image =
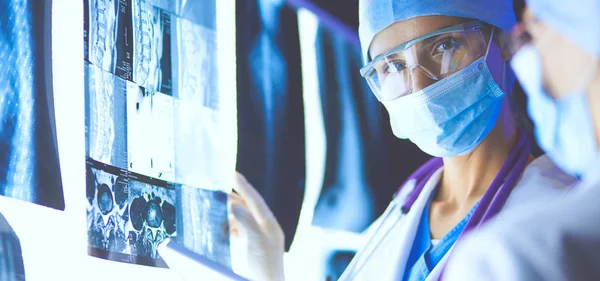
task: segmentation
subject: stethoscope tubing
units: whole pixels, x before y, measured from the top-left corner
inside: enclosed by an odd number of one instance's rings
[[[525,132],[519,130],[515,145],[501,169],[484,195],[481,199],[477,208],[458,239],[460,240],[467,232],[478,227],[499,213],[508,199],[511,192],[519,179],[520,179],[525,168],[530,154],[530,142]],[[443,166],[443,162],[441,158],[432,158],[412,174],[403,184],[400,189],[396,192],[395,197],[410,182],[416,180],[415,187],[401,207],[401,213],[396,220],[383,235],[379,237],[379,241],[371,247],[373,240],[379,235],[376,235],[381,229],[389,218],[393,210],[398,207],[398,202],[394,202],[392,206],[387,211],[381,222],[365,245],[368,246],[359,255],[354,258],[355,263],[351,263],[348,269],[351,275],[340,280],[352,280],[357,273],[361,270],[366,263],[361,263],[362,260],[369,259],[375,252],[396,225],[410,210],[424,188],[425,185],[437,170]],[[354,268],[359,264],[359,268]]]

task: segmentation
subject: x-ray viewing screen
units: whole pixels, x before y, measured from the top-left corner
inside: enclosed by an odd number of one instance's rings
[[[84,0],[84,36],[87,181],[86,185],[87,203],[88,254],[95,257],[121,262],[159,267],[167,267],[156,251],[158,245],[168,237],[175,237],[191,250],[231,268],[227,205],[227,194],[212,187],[221,175],[219,163],[219,104],[217,84],[215,31],[143,1],[133,0]]]
[[[57,143],[54,112],[54,99],[50,60],[51,47],[45,27],[51,20],[50,5],[39,5],[34,8],[32,1],[21,1],[19,5],[3,5],[0,15],[0,161],[0,195],[30,202],[63,211],[65,206]]]

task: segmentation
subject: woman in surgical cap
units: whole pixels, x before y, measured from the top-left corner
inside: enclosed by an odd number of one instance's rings
[[[535,135],[541,146],[560,167],[570,174],[581,178],[581,182],[563,200],[546,204],[534,204],[517,209],[493,221],[459,243],[451,261],[444,274],[444,280],[600,280],[600,155],[599,151],[600,129],[600,0],[578,0],[571,3],[554,0],[528,0],[523,22],[512,32],[509,56],[513,54],[511,64],[529,99],[528,109],[536,126]]]
[[[511,0],[360,0],[359,5],[359,33],[365,65],[360,71],[375,95],[389,112],[392,132],[399,138],[408,139],[434,158],[419,169],[403,184],[385,212],[366,232],[366,243],[347,268],[340,280],[437,280],[453,246],[462,235],[513,208],[538,202],[550,203],[562,197],[576,180],[561,172],[546,155],[536,159],[531,155],[531,141],[513,113],[511,88],[512,82],[508,64],[503,60],[504,46],[499,39],[504,32],[516,23]],[[248,232],[256,254],[251,257],[251,266],[257,270],[252,277],[262,280],[283,280],[283,236],[277,222],[260,197],[241,176],[238,189],[242,197],[234,200],[233,213],[239,225]]]

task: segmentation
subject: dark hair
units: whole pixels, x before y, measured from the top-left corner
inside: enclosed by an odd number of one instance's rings
[[[532,145],[532,154],[537,157],[544,153],[538,145],[534,136],[534,125],[528,114],[527,107],[528,100],[521,85],[517,79],[515,79],[512,90],[510,102],[514,117],[519,127],[525,129],[530,137]],[[523,19],[523,14],[526,7],[527,6],[525,0],[513,0],[513,8],[517,22],[521,22]]]
[[[517,22],[521,22],[522,20],[523,13],[526,6],[526,4],[524,0],[513,0],[513,8],[517,21]]]
[[[507,61],[505,63],[504,72],[505,85],[506,89],[503,89],[508,96],[512,115],[518,128],[524,130],[530,138],[532,145],[532,154],[537,157],[543,153],[535,141],[534,134],[534,125],[528,114],[527,107],[527,97],[521,85],[515,76]],[[495,27],[496,31],[493,39],[500,47],[501,38],[504,31]],[[524,1],[516,0],[514,1],[523,3],[520,7],[515,6],[515,14],[521,15],[524,8]]]
[[[504,62],[504,72],[503,90],[509,97],[511,109],[513,117],[517,123],[517,126],[525,130],[530,133],[532,133],[532,123],[527,113],[527,98],[522,88],[511,69],[508,63]],[[503,36],[504,31],[502,29],[491,26],[495,30],[493,39],[497,46],[501,46],[501,39]]]
[[[513,84],[512,90],[509,95],[511,109],[513,113],[513,116],[519,127],[526,130],[529,134],[533,132],[533,124],[527,112],[527,97],[524,92],[519,82],[516,79]]]

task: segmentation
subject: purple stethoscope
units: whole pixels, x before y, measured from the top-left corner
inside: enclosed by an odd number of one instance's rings
[[[469,231],[481,225],[498,214],[503,207],[509,196],[512,190],[516,185],[526,167],[531,151],[530,140],[523,131],[519,130],[515,145],[501,169],[481,199],[479,204],[459,238]],[[403,214],[407,214],[410,210],[426,184],[434,173],[443,166],[443,162],[441,158],[432,158],[410,176],[396,193],[396,195],[400,192],[407,182],[416,181],[415,187],[401,208]]]
[[[457,242],[467,233],[485,223],[499,213],[504,206],[511,192],[521,177],[526,167],[531,151],[531,144],[529,139],[523,130],[519,130],[517,136],[515,144],[508,157],[488,189],[480,200],[479,204],[458,239]],[[395,198],[406,185],[410,182],[416,182],[415,186],[400,209],[402,215],[406,215],[410,210],[422,191],[426,184],[430,179],[443,165],[443,160],[440,158],[432,158],[417,170],[404,182],[394,196]],[[345,273],[339,280],[353,280],[353,276],[365,265],[360,261],[366,261],[374,252],[379,247],[379,243],[375,243],[377,244],[370,247],[370,251],[363,250],[364,252],[355,257]],[[386,210],[386,214],[382,215],[384,221],[392,214]],[[374,231],[378,233],[383,223]],[[383,236],[387,236],[391,229],[388,229]],[[373,241],[373,237],[367,243],[368,246]],[[443,276],[443,269],[439,279],[441,280]]]
[[[529,139],[523,131],[519,130],[515,145],[501,169],[481,199],[479,204],[458,239],[457,242],[468,232],[480,226],[494,217],[499,213],[504,206],[511,192],[518,182],[522,175],[526,167],[531,151],[531,144]],[[436,171],[443,166],[443,162],[441,158],[432,158],[411,175],[408,179],[397,192],[396,195],[400,192],[407,182],[416,181],[415,187],[401,208],[403,214],[407,214],[419,196],[425,185]],[[443,280],[443,270],[438,280]]]

